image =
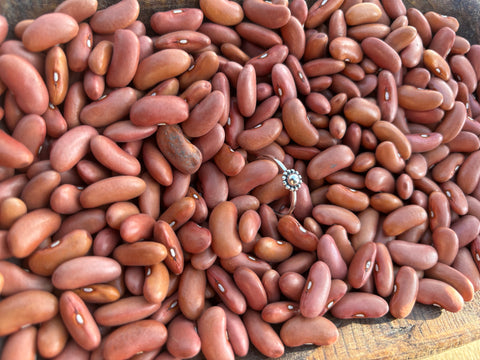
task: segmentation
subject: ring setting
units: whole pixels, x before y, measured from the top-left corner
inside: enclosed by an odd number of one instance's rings
[[[281,170],[282,172],[282,182],[284,186],[291,194],[291,202],[289,210],[286,214],[278,214],[281,215],[291,215],[294,211],[296,205],[297,199],[297,192],[300,188],[303,182],[301,174],[297,170],[293,169],[288,169],[281,161],[277,159],[272,156],[264,156],[269,159],[274,161]]]

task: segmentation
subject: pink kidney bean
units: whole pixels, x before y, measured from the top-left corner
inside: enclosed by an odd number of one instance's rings
[[[384,299],[377,295],[363,292],[349,292],[342,297],[331,309],[330,311],[333,316],[343,319],[354,318],[374,318],[381,317],[387,313],[389,308],[387,303]]]
[[[79,28],[77,21],[69,15],[62,13],[48,13],[39,17],[27,27],[22,36],[22,42],[27,49],[33,52],[38,52],[43,51],[57,44],[67,43],[77,35]]]
[[[5,85],[14,95],[17,103],[20,109],[27,113],[31,113],[41,115],[47,110],[49,97],[47,88],[40,75],[30,62],[16,55],[10,54],[5,54],[0,57],[0,66],[1,74],[0,79]],[[29,83],[28,87],[21,86],[25,83]],[[25,101],[26,97],[30,100]],[[22,71],[19,70],[21,66]]]
[[[422,304],[435,305],[452,312],[457,312],[463,307],[464,301],[461,295],[450,285],[442,281],[434,279],[424,278],[419,280],[419,285],[417,297],[417,301]]]
[[[205,310],[205,311],[197,322],[199,336],[201,341],[201,350],[206,359],[234,359],[234,353],[232,347],[228,341],[226,329],[227,329],[227,318],[224,310],[218,306],[213,306]]]
[[[260,311],[264,308],[267,303],[267,295],[259,277],[254,271],[246,267],[240,266],[235,270],[233,274],[233,278],[236,284],[239,289],[244,295],[248,305],[252,310]]]
[[[315,318],[322,312],[326,304],[326,301],[330,290],[331,278],[331,274],[328,265],[321,261],[317,261],[311,266],[300,300],[299,308],[302,315],[308,318]]]
[[[127,359],[140,352],[146,352],[161,348],[167,342],[167,328],[161,323],[154,320],[146,319],[148,320],[141,320],[124,325],[114,330],[106,337],[103,352],[103,356],[107,359]],[[135,342],[127,341],[133,337],[135,338]],[[141,333],[141,338],[137,335]]]
[[[420,244],[409,242],[405,240],[393,240],[387,243],[387,246],[394,262],[399,265],[407,265],[419,270],[425,270],[431,268],[438,260],[438,255],[434,247],[424,244]]]
[[[95,256],[83,256],[65,261],[56,268],[52,274],[52,282],[55,287],[59,289],[73,289],[97,283],[106,282],[113,280],[121,275],[121,268],[118,262],[110,258]]]
[[[61,294],[59,301],[59,311],[65,326],[69,333],[79,346],[86,350],[92,350],[100,344],[101,338],[100,331],[93,317],[85,304],[80,297],[71,291],[67,291]]]
[[[23,327],[29,324],[33,324],[42,323],[51,319],[58,313],[58,298],[49,292],[41,290],[26,290],[5,298],[0,303],[0,313],[2,316],[2,322],[0,326],[0,332],[1,336],[9,335],[19,330]]]
[[[280,332],[280,336],[283,342],[287,346],[294,347],[309,344],[313,344],[319,346],[333,344],[337,339],[339,334],[335,325],[329,320],[321,316],[319,316],[312,318],[306,318],[298,315],[286,321],[282,326]]]

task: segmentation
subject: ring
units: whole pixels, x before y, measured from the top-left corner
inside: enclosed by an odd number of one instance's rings
[[[296,192],[298,191],[300,187],[303,182],[302,177],[299,172],[294,169],[289,169],[279,160],[272,156],[264,155],[267,158],[275,162],[282,172],[282,182],[285,188],[290,191],[291,195],[290,208],[286,214],[278,214],[281,215],[291,215],[295,208],[297,200],[297,196]]]

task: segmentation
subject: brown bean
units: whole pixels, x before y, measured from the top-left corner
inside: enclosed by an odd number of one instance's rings
[[[372,273],[374,266],[375,259],[376,255],[376,245],[372,242],[368,242],[359,247],[355,253],[349,265],[347,277],[350,285],[355,288],[358,289],[365,285],[366,282]]]
[[[423,278],[419,280],[419,287],[417,297],[417,302],[430,305],[435,305],[452,312],[459,312],[463,306],[464,301],[460,294],[450,285],[442,281],[434,279]]]
[[[187,264],[181,276],[178,291],[179,296],[178,305],[182,313],[187,319],[196,320],[199,318],[204,310],[205,302],[206,275],[205,271],[196,269],[191,264]]]
[[[9,197],[0,202],[0,229],[9,229],[14,222],[23,215],[27,213],[27,207],[25,203],[21,199],[14,197]]]
[[[188,358],[195,356],[201,351],[201,340],[196,330],[195,323],[180,315],[173,319],[169,324],[167,330],[168,335],[166,345],[168,351],[174,356]]]
[[[344,226],[347,231],[351,234],[357,233],[360,229],[360,222],[357,216],[352,212],[348,210],[335,205],[323,204],[314,207],[312,212],[313,216],[320,224],[331,225],[337,224]]]
[[[389,303],[389,309],[391,314],[396,318],[406,318],[411,312],[416,301],[419,285],[419,280],[414,268],[407,266],[401,266],[395,277],[395,281],[393,289],[393,294]]]
[[[389,309],[388,304],[384,299],[377,295],[363,292],[349,292],[342,297],[330,310],[333,316],[340,319],[359,318],[377,318],[381,317],[387,313]]]
[[[178,275],[183,272],[184,264],[184,256],[183,251],[177,236],[170,224],[163,220],[158,220],[155,224],[153,230],[153,239],[158,242],[164,245],[166,249],[166,254],[165,263],[168,267],[171,272]]]
[[[86,255],[92,245],[92,237],[86,230],[74,230],[66,235],[59,240],[53,242],[50,246],[36,251],[28,257],[28,262],[29,268],[35,273],[44,276],[48,276],[52,274],[56,267],[63,262],[77,257]]]
[[[259,277],[254,271],[244,266],[241,266],[234,270],[233,278],[240,291],[244,294],[246,300],[249,307],[256,311],[260,311],[264,308],[267,303],[267,295]]]
[[[76,21],[80,23],[81,21],[85,20],[91,16],[95,13],[98,7],[98,3],[93,0],[89,0],[81,3],[75,0],[68,0],[63,2],[56,7],[54,11],[67,14],[73,17]]]
[[[79,346],[86,350],[90,351],[99,346],[101,339],[100,331],[93,317],[85,304],[81,298],[71,291],[66,291],[60,296],[59,303],[59,311],[65,326],[69,333]]]
[[[43,51],[57,44],[67,43],[77,35],[79,28],[77,21],[69,15],[62,13],[49,13],[40,16],[25,29],[22,36],[22,41],[24,45],[29,51],[36,52]]]
[[[425,277],[431,278],[443,281],[456,289],[460,293],[463,298],[465,302],[472,300],[474,295],[474,289],[472,284],[468,278],[463,274],[459,271],[452,267],[442,263],[437,263],[436,265],[429,269],[425,271]]]
[[[128,359],[138,353],[152,351],[160,348],[167,342],[167,328],[161,323],[154,320],[147,319],[133,322],[122,326],[111,332],[105,339],[103,354],[106,360],[113,359]],[[134,342],[127,339],[135,338]]]
[[[145,278],[143,286],[143,295],[148,302],[156,304],[161,304],[164,299],[168,296],[169,285],[170,281],[170,277],[168,269],[165,264],[166,263],[161,262],[149,266],[145,268]]]
[[[386,235],[398,235],[409,229],[426,221],[427,219],[427,214],[425,210],[417,205],[406,205],[390,213],[386,218],[383,224],[383,229]]]
[[[114,302],[100,306],[93,313],[94,318],[99,325],[106,326],[117,326],[129,323],[143,319],[151,315],[160,308],[160,303],[150,303],[142,296],[128,296],[120,299]]]
[[[52,282],[57,289],[73,289],[97,283],[107,282],[116,279],[121,273],[121,268],[118,262],[110,258],[97,256],[81,256],[65,261],[57,267],[52,274]]]
[[[69,335],[61,318],[59,314],[51,319],[42,323],[38,328],[37,337],[37,350],[39,354],[44,357],[53,357],[61,353],[65,346],[67,342]]]
[[[54,295],[49,292],[38,290],[26,290],[5,298],[0,303],[0,312],[2,319],[0,326],[0,332],[1,336],[9,335],[19,330],[26,325],[31,324],[43,323],[54,317],[58,311],[58,300]]]
[[[150,241],[142,241],[130,244],[123,244],[116,247],[112,255],[120,264],[128,266],[148,266],[153,265],[162,261],[167,257],[167,250],[164,245]]]
[[[410,266],[418,270],[425,270],[431,268],[438,260],[438,255],[434,247],[430,246],[430,245],[413,243],[405,240],[393,240],[387,243],[387,246],[394,262],[401,266],[405,265]]]
[[[139,15],[140,7],[137,1],[131,0],[123,0],[96,12],[90,20],[90,24],[94,32],[101,34],[113,34],[118,29],[122,29],[127,27],[135,21]]]
[[[318,259],[325,262],[329,267],[332,279],[343,279],[347,274],[347,266],[338,248],[334,238],[329,234],[325,234],[319,237],[317,247],[317,255]]]
[[[247,330],[249,336],[252,343],[263,355],[274,358],[277,358],[283,355],[285,350],[280,338],[270,325],[264,321],[259,313],[252,310],[247,310],[247,311],[242,318]]]
[[[198,148],[195,146],[187,139],[178,125],[163,125],[158,128],[156,139],[158,147],[170,163],[180,171],[188,174],[192,174],[196,172],[200,166],[202,161],[202,156]]]
[[[15,257],[22,258],[31,254],[40,244],[45,238],[51,235],[59,229],[61,223],[61,219],[59,215],[48,209],[44,208],[31,211],[21,217],[13,224],[8,233],[7,238],[10,250]]]
[[[338,331],[335,325],[329,320],[321,316],[319,316],[312,318],[306,318],[298,315],[286,321],[282,326],[280,332],[280,336],[283,342],[286,346],[293,347],[308,344],[314,344],[318,346],[334,344],[338,337]]]
[[[199,336],[201,341],[201,350],[206,359],[234,359],[235,357],[233,350],[228,340],[226,331],[227,327],[227,320],[225,312],[220,306],[212,306],[204,311],[197,323]]]
[[[47,88],[39,73],[30,62],[19,56],[11,54],[5,54],[0,57],[0,66],[1,74],[0,79],[13,94],[20,109],[27,113],[31,113],[41,115],[47,110],[48,106],[49,97]],[[24,83],[29,83],[28,87],[23,86]],[[23,68],[20,73],[19,68]],[[30,100],[25,101],[26,97]]]

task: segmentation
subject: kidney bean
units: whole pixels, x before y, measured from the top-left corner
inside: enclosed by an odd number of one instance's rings
[[[19,108],[26,113],[31,113],[41,115],[47,110],[49,98],[47,87],[43,81],[40,74],[30,62],[19,56],[11,54],[5,54],[0,57],[0,66],[1,74],[0,79],[10,91],[14,94],[15,100]],[[25,83],[29,83],[28,87],[21,86]],[[26,97],[30,100],[25,101]],[[22,71],[18,71],[21,67]]]
[[[393,293],[389,303],[389,312],[396,318],[406,318],[411,312],[416,300],[419,287],[419,280],[415,271],[412,267],[406,266],[401,266],[395,277],[395,282],[393,288]]]
[[[381,317],[389,311],[388,304],[384,299],[377,295],[363,292],[351,292],[344,295],[330,310],[333,316],[340,319],[357,318],[376,318]]]
[[[32,254],[45,238],[51,235],[60,228],[61,216],[48,209],[44,208],[31,211],[19,218],[12,226],[9,230],[7,236],[7,242],[12,253],[15,257],[22,258]]]
[[[82,300],[88,303],[109,303],[115,301],[119,299],[121,295],[119,290],[112,285],[104,284],[95,284],[90,286],[78,289],[72,291],[79,296]]]
[[[165,263],[161,262],[149,266],[145,268],[145,279],[143,287],[143,294],[146,300],[151,303],[155,303],[160,304],[168,296],[169,284],[169,272]]]
[[[438,260],[438,255],[434,247],[424,244],[420,244],[409,242],[405,240],[393,240],[386,243],[393,261],[400,266],[407,265],[419,270],[425,270],[431,268]]]
[[[175,274],[179,274],[183,271],[184,263],[184,258],[183,251],[180,245],[180,243],[176,234],[169,223],[168,223],[163,220],[159,220],[154,224],[153,231],[153,236],[154,240],[165,246],[166,252],[165,262],[169,269],[171,271]]]
[[[8,336],[2,344],[2,359],[14,358],[19,359],[31,359],[35,358],[36,354],[36,343],[37,331],[36,327],[32,326],[27,326],[14,333]]]
[[[425,277],[431,278],[443,281],[448,284],[452,286],[460,293],[463,298],[465,302],[473,300],[474,290],[473,285],[467,277],[459,271],[454,268],[442,263],[437,263],[435,266],[425,271]]]
[[[85,1],[80,7],[78,1],[72,0],[69,1],[67,0],[56,6],[54,11],[67,14],[73,17],[76,21],[80,23],[81,21],[85,20],[91,16],[97,11],[98,3],[93,0]]]
[[[67,43],[77,35],[79,28],[77,21],[69,15],[62,13],[50,13],[39,16],[27,27],[23,33],[22,38],[23,45],[30,51],[37,52],[43,51],[57,44]]]
[[[241,266],[234,270],[233,277],[235,283],[243,294],[246,300],[249,307],[256,311],[260,311],[264,308],[267,303],[267,295],[259,277],[254,271],[244,266]]]
[[[440,280],[424,278],[419,280],[419,287],[417,297],[417,302],[430,305],[435,305],[452,312],[458,312],[463,307],[464,301],[460,294],[450,285]]]
[[[227,327],[227,318],[224,310],[218,306],[212,306],[204,311],[197,323],[199,336],[201,341],[201,350],[206,359],[234,359],[234,352],[228,340],[226,331]]]
[[[71,291],[66,291],[60,296],[59,303],[59,310],[64,324],[69,333],[79,346],[86,350],[92,350],[100,344],[101,338],[100,331],[92,315],[80,297]]]
[[[50,196],[52,192],[60,183],[61,179],[60,174],[55,171],[51,170],[49,171],[45,171],[37,175],[31,179],[25,186],[22,191],[21,198],[29,210],[33,210],[41,208],[48,206]],[[36,194],[35,191],[41,191],[44,193],[42,195]]]
[[[309,344],[314,344],[318,346],[332,344],[338,339],[338,331],[334,324],[329,320],[321,316],[319,316],[312,318],[306,318],[298,315],[286,321],[282,326],[280,332],[280,336],[283,342],[286,346],[293,347]]]
[[[169,352],[174,356],[186,358],[192,357],[199,353],[201,349],[201,340],[196,330],[195,325],[192,321],[187,319],[180,315],[178,316],[170,322],[167,328],[167,339],[166,346]]]
[[[25,203],[21,199],[14,197],[10,197],[0,202],[0,229],[9,229],[13,223],[23,215],[27,213],[27,207]]]
[[[263,320],[271,324],[283,323],[284,322],[298,314],[299,314],[299,307],[297,303],[288,301],[280,301],[276,302],[271,302],[264,307],[261,313],[261,316]]]
[[[325,234],[319,237],[317,247],[317,256],[319,260],[323,261],[327,264],[331,274],[332,279],[343,279],[347,274],[347,266],[336,243],[334,238],[329,234]]]
[[[83,210],[75,214],[69,216],[64,219],[60,228],[53,236],[54,241],[59,239],[68,233],[74,230],[79,229],[85,230],[92,234],[96,233],[101,230],[106,226],[105,211],[98,209],[91,209],[87,210]]]
[[[63,262],[77,257],[86,255],[90,249],[92,244],[92,237],[86,230],[74,230],[67,234],[60,239],[51,243],[48,247],[36,250],[35,252],[28,257],[28,264],[30,269],[35,273],[44,276],[48,276],[52,274],[56,267]]]
[[[85,208],[92,208],[119,201],[125,201],[137,197],[143,193],[146,186],[144,181],[138,177],[123,175],[125,176],[117,176],[101,180],[86,187],[80,195],[80,203]]]
[[[187,30],[197,30],[201,25],[204,18],[204,14],[200,9],[188,8],[180,8],[167,11],[158,11],[153,14],[150,19],[150,25],[155,32],[159,34],[163,34],[170,31]]]
[[[138,17],[140,9],[138,2],[130,0],[123,0],[118,3],[109,6],[101,10],[96,11],[92,18],[90,20],[90,24],[95,33],[102,34],[113,34],[116,30],[125,28],[132,24]]]
[[[354,213],[349,210],[340,207],[335,205],[322,204],[314,207],[312,212],[313,216],[320,224],[331,225],[337,224],[343,226],[349,233],[353,234],[357,233],[360,229],[360,222],[358,218]]]
[[[93,313],[94,318],[99,325],[106,326],[117,326],[122,325],[143,319],[144,319],[156,312],[160,307],[160,303],[150,303],[142,296],[128,296],[120,299],[114,302],[100,306]]]
[[[467,248],[459,248],[459,249],[454,261],[451,265],[454,268],[458,270],[466,276],[470,281],[473,285],[475,292],[480,288],[480,277],[478,269],[476,265],[476,260],[473,259],[471,252],[469,252]]]
[[[183,133],[181,129],[178,125],[163,125],[158,128],[156,138],[158,147],[169,162],[180,171],[188,174],[192,174],[197,171],[201,164],[202,158],[201,154],[197,147],[190,143]]]
[[[64,324],[59,314],[51,319],[41,324],[38,329],[36,343],[38,352],[41,356],[46,357],[53,357],[61,353],[65,346],[67,342],[69,336]]]
[[[283,355],[285,350],[280,338],[271,326],[271,325],[262,320],[261,316],[259,313],[252,310],[247,310],[243,317],[242,317],[252,344],[264,355],[270,357],[277,358]]]
[[[300,299],[299,308],[302,315],[308,318],[315,318],[322,312],[326,304],[326,301],[330,290],[331,278],[331,274],[328,265],[322,261],[316,261],[311,267]]]
[[[366,282],[369,277],[372,273],[374,267],[373,265],[375,261],[376,252],[376,248],[374,243],[368,242],[359,247],[359,248],[355,253],[349,265],[348,272],[348,281],[351,286],[358,289],[362,287]]]
[[[0,312],[3,321],[0,326],[0,332],[1,336],[9,335],[19,330],[23,327],[29,324],[33,324],[42,323],[51,319],[58,313],[58,301],[56,297],[49,292],[41,290],[26,290],[4,298],[0,303]]]
[[[103,40],[98,43],[93,48],[90,53],[87,61],[89,69],[95,74],[102,76],[106,75],[109,66],[113,51],[113,42],[107,40]]]
[[[427,219],[427,214],[425,210],[421,207],[417,205],[406,205],[390,213],[386,218],[383,224],[383,229],[386,235],[398,235],[407,230],[426,221]]]
[[[127,359],[140,352],[148,352],[162,347],[167,342],[167,328],[161,323],[154,320],[146,319],[148,320],[140,320],[122,326],[114,330],[105,338],[105,342],[103,352],[105,359]],[[136,342],[126,340],[132,338],[136,338]],[[137,336],[142,333],[141,337]]]
[[[119,263],[111,258],[96,256],[81,256],[66,261],[56,267],[52,275],[52,282],[55,287],[59,289],[73,289],[97,283],[106,282],[110,281],[121,275],[121,269]]]
[[[237,314],[242,314],[245,312],[247,305],[245,297],[240,291],[228,273],[220,267],[215,264],[207,269],[207,279],[210,285],[230,310]]]
[[[0,263],[0,271],[2,275],[2,296],[9,296],[27,290],[36,290],[51,291],[52,287],[51,282],[46,278],[26,271],[20,267],[8,261],[2,260]]]

